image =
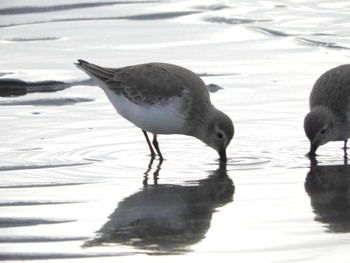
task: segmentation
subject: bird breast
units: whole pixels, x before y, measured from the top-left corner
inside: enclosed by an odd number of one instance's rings
[[[105,90],[107,96],[119,114],[141,129],[154,134],[185,134],[185,124],[186,116],[182,112],[183,105],[181,97],[174,97],[167,100],[168,101],[153,103],[152,105],[146,104],[135,104],[122,95],[118,95],[108,90]]]

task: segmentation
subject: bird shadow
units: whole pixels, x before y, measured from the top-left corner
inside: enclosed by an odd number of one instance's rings
[[[350,166],[347,162],[347,158],[344,158],[344,164],[338,165],[318,165],[316,158],[311,161],[310,171],[307,174],[305,184],[305,189],[311,200],[311,205],[316,216],[315,221],[325,224],[328,232],[337,233],[345,233],[350,232]]]
[[[189,181],[184,185],[168,184],[144,184],[142,189],[138,192],[126,198],[119,203],[116,208],[108,218],[107,222],[97,231],[95,237],[84,243],[82,247],[108,246],[115,245],[125,245],[145,250],[153,254],[181,254],[190,251],[190,246],[198,242],[203,239],[211,224],[212,216],[216,208],[223,206],[233,201],[233,197],[235,190],[233,182],[229,177],[226,170],[226,166],[221,164],[218,169],[209,172],[209,176],[205,179]]]

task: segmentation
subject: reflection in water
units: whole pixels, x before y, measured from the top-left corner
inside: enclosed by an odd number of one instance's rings
[[[155,170],[154,172],[153,170],[153,181],[155,185],[158,184],[158,180],[161,167],[162,163],[163,163],[163,159],[160,159]],[[148,185],[149,173],[151,172],[154,160],[155,160],[155,157],[152,157],[150,160],[150,162],[146,171],[144,174],[145,175],[144,178],[143,184],[146,185]]]
[[[84,246],[95,246],[111,244],[122,244],[134,246],[143,249],[169,253],[179,253],[187,251],[189,246],[198,242],[203,239],[210,226],[212,215],[216,208],[224,205],[232,201],[235,188],[232,181],[227,174],[225,165],[222,164],[219,169],[211,173],[207,179],[195,181],[191,181],[185,186],[166,184],[145,185],[142,190],[126,198],[120,202],[114,212],[109,216],[109,220],[105,223],[99,231],[97,237],[87,242]]]
[[[350,167],[345,160],[344,165],[333,165],[321,166],[313,164],[308,172],[305,184],[305,188],[311,199],[311,204],[316,215],[316,221],[317,221],[327,224],[329,231],[336,233],[341,233],[350,232]]]
[[[55,92],[63,90],[69,88],[73,86],[84,85],[93,85],[93,83],[90,79],[81,81],[67,82],[57,81],[53,80],[33,82],[30,82],[17,79],[0,79],[0,97],[8,97],[23,96],[32,93]]]

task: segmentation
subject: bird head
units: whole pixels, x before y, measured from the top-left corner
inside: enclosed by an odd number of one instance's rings
[[[226,149],[233,137],[234,133],[234,128],[233,124],[231,120],[227,115],[220,111],[215,109],[215,111],[212,117],[210,122],[208,123],[208,127],[206,130],[206,134],[200,139],[219,153],[220,158],[220,162],[227,162]]]
[[[304,129],[307,136],[310,142],[310,150],[308,154],[311,157],[316,155],[316,151],[318,147],[336,139],[336,129],[334,129],[334,124],[336,119],[334,115],[331,110],[324,106],[317,106],[312,109],[305,117],[304,122]]]

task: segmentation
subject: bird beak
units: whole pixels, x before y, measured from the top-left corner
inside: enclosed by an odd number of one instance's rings
[[[319,146],[315,144],[311,144],[310,146],[310,150],[308,154],[307,153],[308,157],[315,157],[316,155],[316,151],[318,147]]]
[[[226,149],[223,148],[219,150],[220,162],[225,162],[225,163],[227,162]]]

